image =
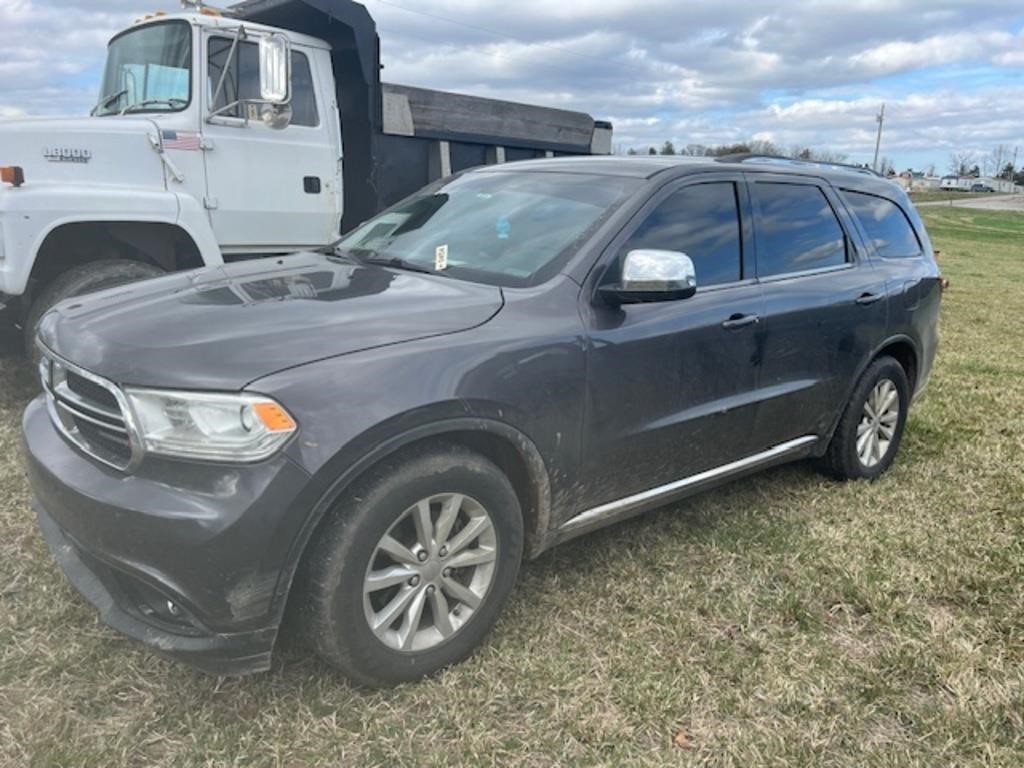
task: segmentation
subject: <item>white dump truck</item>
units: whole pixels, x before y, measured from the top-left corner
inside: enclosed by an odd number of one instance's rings
[[[179,13],[147,15],[111,39],[98,100],[89,117],[0,120],[0,308],[8,304],[30,343],[38,320],[46,309],[68,297],[167,272],[327,246],[341,234],[434,179],[477,165],[556,155],[610,153],[611,126],[582,113],[382,83],[377,27],[365,7],[350,0],[249,0],[223,12],[195,5]]]

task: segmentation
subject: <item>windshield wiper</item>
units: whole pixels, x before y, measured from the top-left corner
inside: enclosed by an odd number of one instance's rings
[[[121,112],[122,115],[142,109],[148,106],[159,104],[165,104],[174,109],[176,103],[186,107],[188,102],[183,99],[171,97],[163,99],[149,99],[138,103],[127,105]]]
[[[425,274],[439,275],[441,273],[425,266],[408,261],[399,257],[367,257],[365,258],[359,258],[360,263],[373,265],[384,266]]]
[[[103,98],[94,106],[90,112],[90,115],[95,115],[99,110],[104,109],[112,102],[119,99],[128,93],[128,89],[124,88]]]

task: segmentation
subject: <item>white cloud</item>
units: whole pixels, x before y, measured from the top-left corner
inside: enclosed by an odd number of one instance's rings
[[[852,154],[873,150],[875,110],[883,99],[888,103],[887,147],[909,153],[944,152],[946,144],[1024,141],[1024,95],[993,80],[1024,67],[1024,10],[1018,0],[819,0],[787,4],[758,0],[522,0],[514,4],[480,0],[363,0],[379,24],[385,80],[583,110],[615,121],[617,144],[720,143],[766,135],[783,144],[802,143]],[[85,113],[95,100],[105,44],[114,32],[154,8],[149,0],[0,0],[0,117],[40,113]],[[958,85],[969,69],[972,88]]]

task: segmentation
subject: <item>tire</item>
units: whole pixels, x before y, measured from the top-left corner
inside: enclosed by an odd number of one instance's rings
[[[373,688],[417,680],[467,658],[491,630],[515,583],[523,551],[523,522],[519,501],[509,479],[489,460],[460,446],[447,444],[417,450],[398,461],[381,465],[350,491],[318,532],[305,558],[298,631],[320,656],[355,682]],[[422,536],[414,518],[425,502],[430,516],[430,536]],[[405,551],[385,545],[386,535],[403,544]],[[445,571],[453,565],[478,560],[477,564]],[[445,519],[454,519],[444,536]],[[398,610],[404,599],[407,608]]]
[[[45,313],[60,302],[66,299],[129,283],[164,275],[164,271],[148,263],[118,259],[89,262],[61,274],[46,286],[32,304],[27,314],[24,325],[25,354],[37,362],[38,352],[34,343],[39,323]]]
[[[897,454],[904,430],[910,403],[909,384],[905,370],[894,358],[883,356],[872,362],[855,387],[822,461],[825,471],[837,478],[844,480],[857,479],[874,480],[884,473],[892,464]],[[890,401],[895,392],[895,400],[874,416],[879,407]]]

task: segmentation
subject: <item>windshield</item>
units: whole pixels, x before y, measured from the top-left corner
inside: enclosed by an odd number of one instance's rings
[[[564,173],[502,171],[468,174],[451,181],[425,189],[359,227],[340,242],[338,247],[364,260],[379,261],[497,285],[520,286],[536,284],[551,277],[572,254],[575,248],[640,184],[636,179]]]
[[[142,27],[122,34],[111,41],[99,100],[93,113],[100,116],[129,112],[165,112],[180,111],[188,106],[191,100],[191,27],[185,21],[172,21]]]

